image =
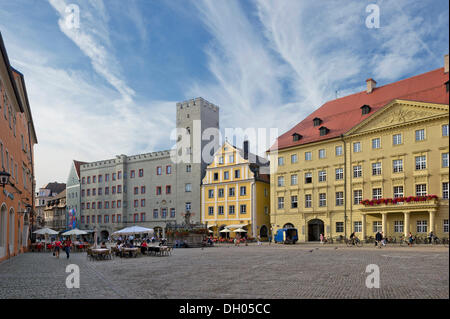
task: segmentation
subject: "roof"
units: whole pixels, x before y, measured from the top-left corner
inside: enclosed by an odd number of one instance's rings
[[[291,129],[278,137],[277,142],[268,151],[272,151],[329,139],[338,137],[344,134],[370,116],[381,109],[394,99],[398,99],[448,105],[449,101],[449,94],[446,90],[445,84],[449,79],[449,74],[444,72],[444,68],[440,68],[435,70],[392,83],[387,85],[375,88],[370,94],[364,91],[333,100],[327,102]],[[321,125],[329,129],[328,135],[320,136],[319,126],[313,127],[313,118],[320,118],[322,121]],[[372,111],[363,116],[360,107],[364,105],[369,105]],[[302,138],[298,141],[293,141],[292,135],[295,133],[302,135]]]
[[[74,164],[78,177],[80,177],[80,166],[84,164],[89,164],[86,162],[84,162],[73,160]]]
[[[53,183],[49,183],[43,188],[51,190],[51,192],[50,196],[54,196],[58,194],[59,194],[66,189],[66,184],[64,183],[59,183],[55,182]]]

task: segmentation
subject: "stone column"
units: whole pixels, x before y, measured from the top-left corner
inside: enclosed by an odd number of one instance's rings
[[[408,235],[410,231],[410,212],[404,212],[404,233],[405,237],[408,236]]]
[[[366,236],[366,215],[364,214],[362,214],[362,236],[361,240],[365,240]]]
[[[435,211],[431,210],[430,212],[429,210],[429,221],[430,225],[429,232],[431,232],[435,233]]]
[[[387,213],[382,213],[382,231],[385,237],[387,237]]]

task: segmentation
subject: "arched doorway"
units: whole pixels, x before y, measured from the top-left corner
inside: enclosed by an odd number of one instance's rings
[[[6,254],[7,234],[7,209],[6,204],[3,204],[0,209],[0,258],[5,256]]]
[[[267,238],[268,236],[268,229],[264,224],[262,227],[261,225],[260,232],[260,238]]]
[[[9,213],[9,252],[10,254],[14,254],[15,233],[15,215],[14,210],[11,206]]]
[[[314,219],[308,222],[308,241],[320,241],[320,234],[323,234],[324,232],[324,223],[322,220],[318,219]]]
[[[293,224],[291,223],[286,223],[283,227],[283,229],[295,228]]]

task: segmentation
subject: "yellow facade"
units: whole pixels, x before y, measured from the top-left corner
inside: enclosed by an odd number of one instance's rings
[[[318,240],[319,233],[324,233],[328,237],[348,236],[354,231],[359,238],[374,236],[377,230],[383,231],[385,235],[398,238],[410,232],[414,235],[425,237],[432,231],[440,238],[448,237],[448,221],[449,217],[448,192],[449,173],[448,162],[449,144],[448,135],[449,105],[395,100],[378,112],[368,118],[340,137],[283,149],[270,153],[271,171],[271,225],[275,231],[291,223],[298,230],[300,242]],[[432,199],[424,201],[365,205],[359,203],[366,199],[416,196],[422,194],[437,195],[439,199]],[[311,152],[312,160],[305,160],[305,152]],[[297,205],[291,205],[292,196],[297,196]],[[291,163],[291,155],[297,155],[298,162]],[[336,147],[342,147],[342,155],[336,155]],[[305,179],[306,174],[311,174],[312,179],[311,183]],[[292,175],[297,175],[297,185]],[[306,195],[311,196],[311,201],[307,200]]]
[[[225,236],[233,238],[236,233],[232,231],[240,228],[245,229],[248,237],[255,237],[259,235],[262,239],[267,236],[270,225],[269,211],[270,207],[270,190],[269,179],[267,175],[260,174],[258,165],[250,163],[249,159],[244,159],[243,151],[226,142],[214,156],[213,162],[207,167],[201,190],[202,208],[201,220],[203,224],[207,224],[209,229],[213,231],[215,236]],[[220,233],[225,228],[229,229],[231,233]]]

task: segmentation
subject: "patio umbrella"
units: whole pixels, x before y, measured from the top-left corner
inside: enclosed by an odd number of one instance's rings
[[[64,236],[75,235],[84,235],[89,234],[85,231],[77,229],[79,228],[74,228],[74,229],[67,231],[61,234]]]
[[[154,232],[154,230],[150,228],[147,228],[139,226],[131,226],[115,232],[111,235],[115,236],[124,235],[145,234],[153,234]]]
[[[53,230],[49,228],[44,228],[40,229],[34,232],[35,234],[42,235],[57,235],[58,233],[58,232]]]
[[[229,233],[232,231],[228,229],[224,229],[219,232],[224,233]]]
[[[247,232],[247,231],[241,228],[240,228],[233,230],[233,232]]]

